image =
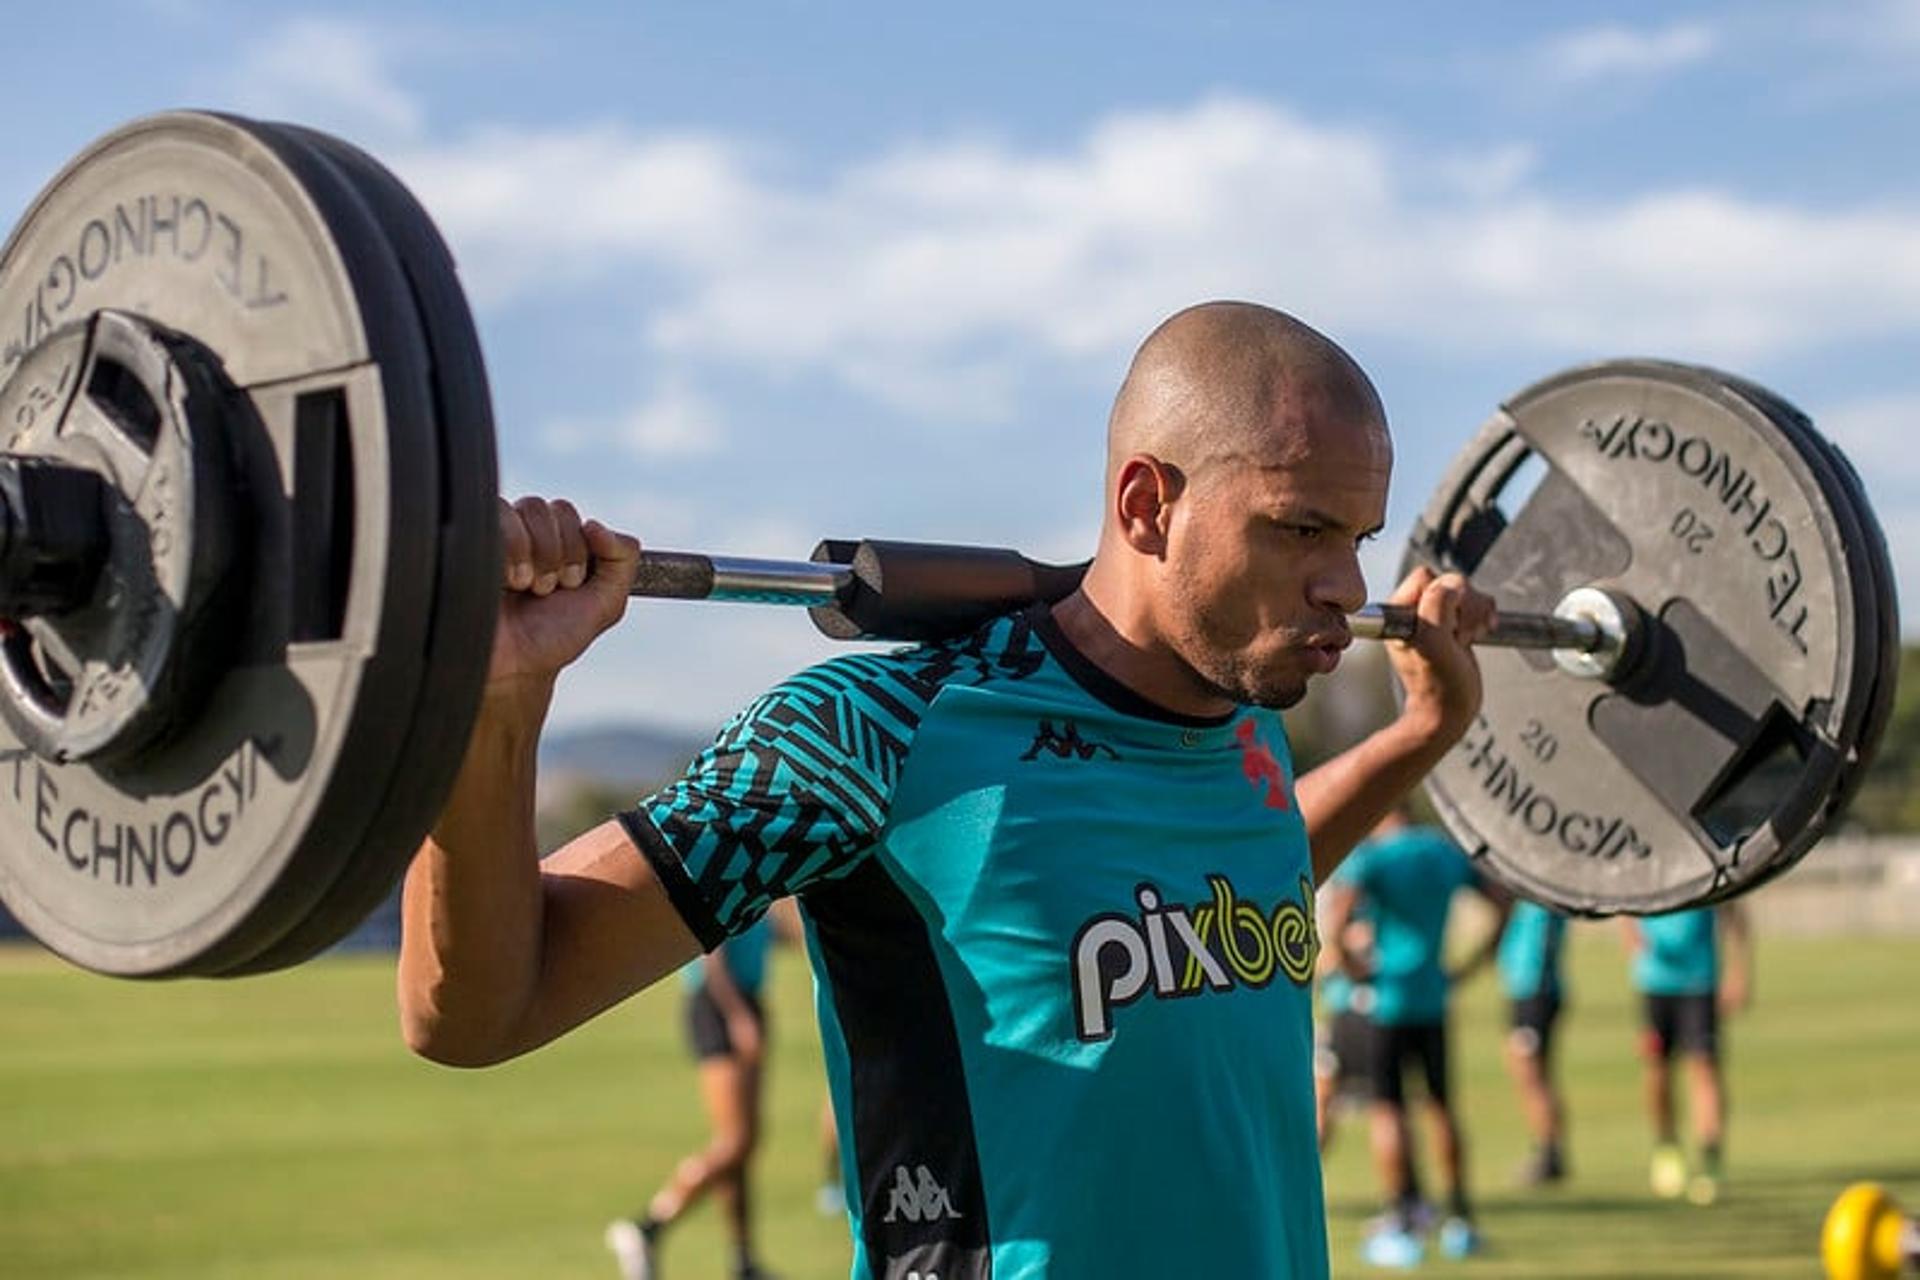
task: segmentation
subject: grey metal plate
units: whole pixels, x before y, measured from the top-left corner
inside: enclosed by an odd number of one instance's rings
[[[1840,513],[1801,436],[1722,376],[1694,368],[1638,360],[1579,368],[1524,390],[1466,448],[1429,506],[1409,555],[1464,569],[1506,609],[1547,612],[1572,586],[1599,585],[1627,593],[1654,620],[1655,660],[1620,688],[1568,677],[1540,653],[1482,650],[1487,692],[1480,720],[1431,777],[1428,787],[1447,825],[1492,873],[1526,895],[1570,911],[1654,913],[1738,893],[1802,854],[1829,818],[1872,703],[1883,607],[1869,566],[1848,548],[1851,512]],[[1532,492],[1519,493],[1530,458],[1546,465]]]
[[[38,937],[80,965],[136,976],[217,971],[261,950],[301,921],[378,811],[379,799],[334,784],[342,765],[397,768],[414,702],[436,548],[394,539],[395,511],[433,500],[438,488],[426,357],[415,326],[394,321],[408,285],[370,217],[351,218],[246,122],[183,112],[138,121],[101,139],[62,171],[33,204],[0,254],[0,376],[61,324],[109,307],[148,317],[216,351],[258,425],[230,442],[239,476],[237,536],[250,539],[251,571],[231,665],[207,692],[205,709],[156,748],[110,768],[41,760],[0,729],[0,898]]]
[[[488,668],[502,576],[498,530],[498,486],[491,405],[480,345],[451,255],[425,211],[394,176],[370,156],[340,139],[296,126],[273,125],[282,146],[301,148],[335,169],[366,204],[399,259],[429,362],[436,464],[441,483],[437,508],[421,502],[394,514],[399,538],[427,540],[436,550],[431,586],[417,606],[426,611],[417,696],[398,756],[401,766],[343,767],[341,783],[381,797],[378,812],[341,863],[333,883],[293,929],[258,954],[225,970],[223,976],[239,976],[296,965],[344,937],[387,897],[399,880],[442,804],[462,760]]]

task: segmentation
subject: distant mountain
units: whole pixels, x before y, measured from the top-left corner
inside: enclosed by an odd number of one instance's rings
[[[543,791],[552,782],[564,780],[586,780],[620,786],[655,783],[676,773],[711,740],[709,736],[637,722],[621,722],[550,731],[542,736],[539,758]]]

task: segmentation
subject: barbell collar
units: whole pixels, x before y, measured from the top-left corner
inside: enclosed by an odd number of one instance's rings
[[[70,612],[91,600],[109,548],[105,482],[97,472],[36,457],[0,455],[0,619],[11,621]]]

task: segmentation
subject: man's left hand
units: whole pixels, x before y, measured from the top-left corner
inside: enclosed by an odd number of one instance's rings
[[[1414,569],[1388,598],[1388,603],[1414,607],[1420,624],[1412,641],[1388,643],[1388,656],[1406,694],[1402,717],[1439,745],[1450,746],[1469,729],[1482,701],[1481,671],[1470,646],[1491,631],[1497,616],[1492,598],[1476,590],[1458,573],[1436,574],[1424,566]]]

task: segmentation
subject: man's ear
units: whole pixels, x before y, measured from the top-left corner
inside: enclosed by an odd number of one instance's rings
[[[1122,463],[1116,477],[1114,502],[1116,526],[1129,546],[1139,553],[1157,557],[1164,554],[1174,506],[1184,488],[1185,479],[1178,468],[1148,454],[1135,454]]]

